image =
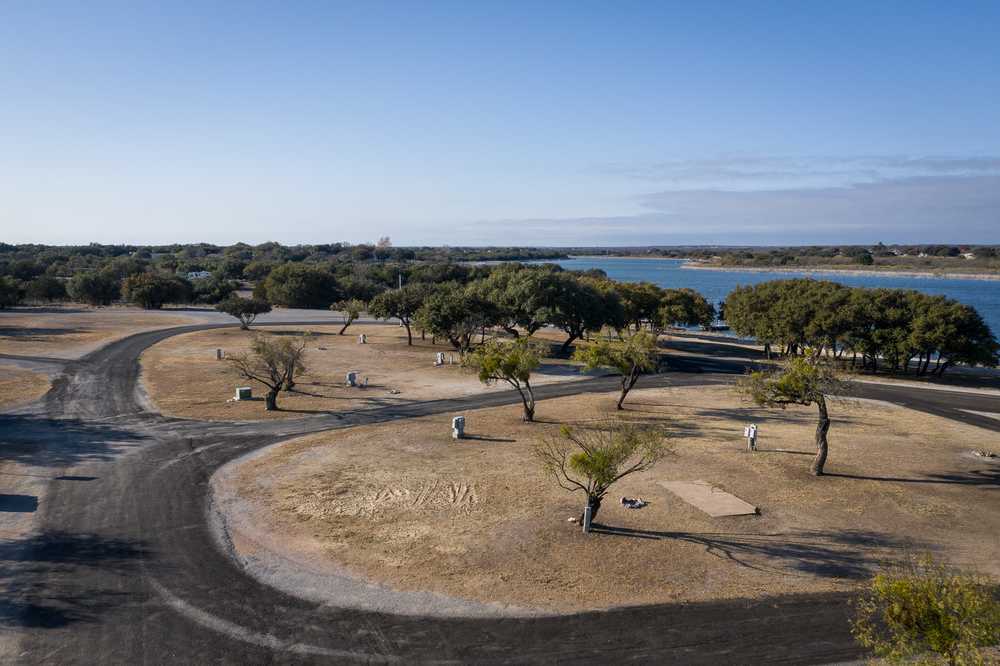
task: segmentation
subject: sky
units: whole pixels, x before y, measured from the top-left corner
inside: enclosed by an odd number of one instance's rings
[[[389,235],[396,245],[618,245],[893,243],[1000,243],[1000,2],[878,2],[471,2],[94,2],[0,2],[0,241],[12,243],[367,242]]]

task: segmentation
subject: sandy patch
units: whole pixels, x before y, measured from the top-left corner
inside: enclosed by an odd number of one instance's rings
[[[359,325],[350,327],[344,336],[336,335],[341,326],[267,327],[248,332],[233,328],[204,331],[173,337],[148,349],[141,358],[144,384],[151,399],[161,412],[178,417],[212,420],[242,420],[296,418],[311,414],[332,413],[470,395],[491,390],[509,390],[506,384],[490,387],[483,386],[474,373],[459,366],[459,355],[448,346],[415,337],[412,347],[407,345],[404,330],[392,325]],[[247,350],[252,334],[273,335],[294,335],[306,331],[312,334],[305,360],[307,371],[299,377],[294,391],[280,393],[278,402],[280,411],[266,413],[262,399],[246,402],[227,402],[238,386],[251,385],[256,397],[263,397],[263,386],[243,380],[228,363],[216,360],[216,348],[234,354]],[[536,385],[585,378],[578,366],[563,360],[547,359],[532,381]],[[369,381],[366,389],[346,387],[345,377],[349,371],[357,371]],[[444,352],[454,363],[435,368],[434,361],[437,352]],[[367,335],[368,344],[358,344],[358,334]]]
[[[198,322],[197,318],[168,310],[150,311],[128,307],[89,308],[85,306],[68,306],[0,311],[0,353],[24,356],[42,356],[66,359],[78,358],[110,342],[138,332]]]
[[[46,373],[12,367],[4,364],[0,369],[0,410],[4,410],[31,402],[40,398],[47,392],[50,386],[50,378]]]
[[[873,405],[835,406],[828,476],[818,479],[808,475],[815,415],[810,410],[762,411],[738,402],[725,387],[636,390],[629,416],[667,424],[675,451],[658,468],[619,483],[597,519],[616,533],[584,535],[567,518],[579,514],[583,498],[561,490],[542,474],[528,454],[536,439],[555,432],[560,422],[590,423],[613,404],[613,395],[552,399],[539,404],[539,424],[520,423],[516,406],[467,413],[471,440],[450,440],[447,415],[327,432],[286,443],[224,468],[213,482],[233,531],[256,548],[276,548],[283,564],[267,571],[268,582],[284,589],[322,590],[319,581],[333,569],[399,591],[428,592],[458,599],[559,612],[649,603],[747,597],[851,588],[876,568],[909,552],[931,550],[960,565],[1000,576],[996,553],[1000,547],[1000,467],[968,456],[972,442],[1000,444],[997,434],[900,408]],[[762,515],[712,519],[661,487],[660,481],[702,479],[759,507]],[[743,423],[752,420],[760,425],[759,453],[747,454],[741,435]],[[616,502],[620,495],[644,497],[651,505],[641,510],[626,510]]]

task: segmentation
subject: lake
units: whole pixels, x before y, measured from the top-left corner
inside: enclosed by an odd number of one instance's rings
[[[706,270],[682,268],[683,260],[667,259],[637,259],[606,257],[577,257],[572,259],[538,263],[554,263],[571,270],[602,269],[610,278],[620,281],[648,281],[662,287],[675,288],[691,288],[700,292],[715,305],[737,286],[754,284],[782,278],[811,277],[857,287],[881,287],[911,289],[934,295],[944,295],[976,308],[996,335],[1000,332],[1000,281],[906,276],[880,274],[860,275],[836,275],[827,273],[793,272],[763,272],[732,270]]]

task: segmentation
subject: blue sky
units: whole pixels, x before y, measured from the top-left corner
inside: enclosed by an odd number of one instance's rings
[[[397,245],[953,242],[1000,243],[1000,3],[760,3],[556,3],[252,3],[39,3],[3,3],[0,15],[0,239],[9,242],[365,242],[389,234]]]

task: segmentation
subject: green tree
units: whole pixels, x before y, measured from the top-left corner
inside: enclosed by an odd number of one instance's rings
[[[234,294],[238,288],[238,284],[234,281],[220,278],[217,275],[206,279],[198,279],[191,282],[193,292],[192,299],[194,303],[212,304],[216,304],[225,300]]]
[[[153,273],[138,273],[126,277],[121,288],[123,297],[128,301],[145,309],[160,309],[166,302],[183,303],[189,302],[191,295],[191,285],[187,280],[174,276],[166,276]]]
[[[265,411],[273,411],[278,409],[277,400],[278,393],[284,388],[291,374],[302,367],[302,356],[307,341],[304,337],[296,339],[268,337],[256,334],[251,343],[250,353],[237,354],[226,358],[243,378],[262,384],[267,390],[265,398]]]
[[[44,301],[51,302],[65,299],[67,295],[65,283],[61,280],[50,275],[41,275],[29,282],[26,288],[26,297],[35,301]]]
[[[490,339],[463,358],[463,364],[478,371],[479,380],[488,386],[501,381],[507,383],[517,390],[522,400],[523,408],[523,420],[528,422],[533,421],[535,410],[535,399],[530,381],[531,373],[539,367],[541,360],[538,344],[526,338],[519,338],[512,341]]]
[[[715,312],[714,308],[701,294],[694,290],[686,288],[680,289],[664,289],[657,314],[657,321],[661,329],[673,326],[701,326],[706,329],[714,322]]]
[[[737,392],[761,406],[785,408],[790,404],[807,406],[815,405],[819,413],[815,437],[817,453],[812,464],[811,472],[817,476],[822,475],[828,454],[828,434],[830,423],[827,401],[827,396],[836,391],[842,391],[845,385],[840,381],[831,365],[821,359],[797,357],[786,362],[782,369],[751,372],[737,383]]]
[[[216,310],[239,319],[241,330],[248,330],[258,316],[271,311],[271,305],[267,301],[256,298],[247,299],[234,295],[216,305]]]
[[[534,455],[544,471],[553,477],[560,487],[568,491],[585,493],[591,512],[591,520],[596,519],[603,499],[612,485],[627,475],[650,469],[668,453],[665,434],[657,428],[611,419],[597,427],[573,428],[565,424],[560,428],[560,436],[543,439],[534,450]]]
[[[531,335],[545,324],[543,310],[548,290],[545,278],[553,271],[539,267],[528,267],[515,263],[498,265],[484,278],[469,284],[470,293],[490,304],[496,320],[496,324],[515,337],[520,336],[521,329]]]
[[[366,303],[362,300],[356,298],[339,301],[330,306],[330,310],[341,312],[344,320],[343,327],[339,330],[338,335],[343,335],[349,326],[356,320],[357,320],[366,307]]]
[[[495,318],[491,304],[463,286],[454,283],[440,286],[427,296],[414,318],[418,327],[437,337],[442,337],[448,340],[456,350],[465,353],[471,346],[473,337],[476,333],[493,324]]]
[[[423,303],[429,292],[427,285],[416,283],[411,283],[397,289],[393,289],[382,293],[373,298],[368,308],[371,315],[380,319],[398,318],[403,325],[407,333],[407,344],[412,346],[412,336],[411,325],[412,319]]]
[[[980,648],[1000,644],[1000,605],[994,597],[989,583],[985,579],[953,570],[925,556],[879,573],[872,578],[857,605],[852,631],[860,643],[891,663],[915,664],[940,663],[959,665],[986,664],[988,660]]]
[[[584,364],[585,369],[590,370],[600,367],[608,367],[617,371],[621,376],[621,390],[617,405],[618,410],[623,409],[623,402],[641,374],[657,369],[657,336],[645,331],[638,331],[621,341],[611,340],[600,340],[585,347],[579,348],[574,352],[573,359]]]
[[[340,298],[340,290],[332,273],[324,268],[301,263],[285,263],[271,270],[255,291],[255,295],[264,298],[273,304],[291,308],[314,308],[327,309],[334,302]]]
[[[7,276],[0,276],[0,309],[17,305],[21,302],[24,294],[20,286],[16,280]]]
[[[542,318],[566,333],[567,337],[561,348],[560,353],[567,353],[572,343],[591,331],[599,331],[606,324],[616,319],[620,320],[624,318],[617,296],[599,288],[593,279],[584,278],[568,273],[553,273],[548,277],[549,283],[545,296],[546,302],[542,310]],[[610,310],[616,302],[618,307],[617,313]]]
[[[109,271],[103,270],[99,271],[89,271],[73,275],[68,284],[68,294],[74,300],[92,305],[109,305],[120,297],[120,281],[115,274]]]
[[[637,331],[641,329],[644,323],[648,323],[655,327],[659,325],[661,304],[664,298],[664,290],[650,282],[622,282],[616,286],[622,302],[623,314],[626,323],[635,327]]]

